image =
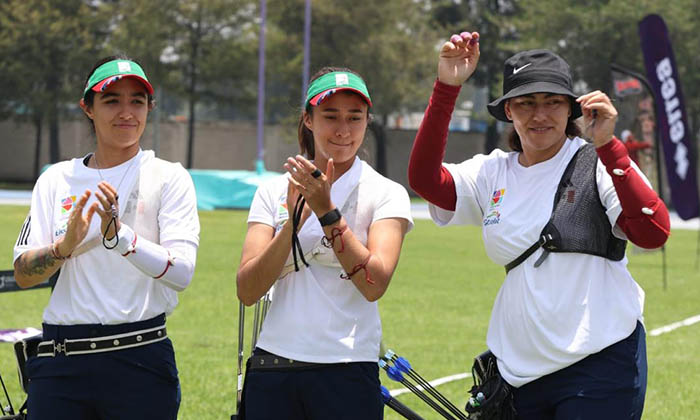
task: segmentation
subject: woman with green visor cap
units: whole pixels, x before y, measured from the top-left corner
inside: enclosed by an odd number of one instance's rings
[[[32,196],[31,207],[14,249],[15,278],[22,287],[29,287],[42,282],[60,269],[57,282],[43,316],[43,337],[36,354],[28,360],[26,369],[29,380],[28,414],[30,419],[175,419],[179,408],[180,390],[172,343],[167,337],[165,319],[177,306],[177,293],[189,285],[194,269],[199,238],[199,225],[194,188],[190,176],[180,164],[167,162],[140,148],[140,140],[145,128],[149,111],[153,108],[153,89],[140,65],[124,56],[112,56],[99,61],[88,75],[80,105],[93,126],[96,137],[96,150],[83,157],[58,163],[47,169],[36,182]]]
[[[246,419],[379,419],[384,417],[377,366],[381,335],[381,325],[376,301],[385,293],[397,263],[404,236],[413,225],[408,194],[402,186],[380,175],[356,155],[364,139],[369,120],[370,96],[362,77],[347,69],[323,68],[310,80],[305,107],[300,116],[298,136],[300,153],[283,163],[287,173],[259,187],[252,203],[237,277],[238,297],[246,305],[253,305],[274,286],[272,300],[255,350],[248,364],[241,414]]]

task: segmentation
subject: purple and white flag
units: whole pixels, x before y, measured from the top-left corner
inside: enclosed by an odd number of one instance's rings
[[[639,24],[639,32],[648,80],[652,87],[655,99],[657,121],[665,158],[667,178],[671,191],[671,201],[675,210],[682,219],[686,220],[700,216],[700,201],[696,173],[696,167],[691,148],[692,135],[689,131],[680,80],[666,25],[660,16],[652,14],[645,17]]]

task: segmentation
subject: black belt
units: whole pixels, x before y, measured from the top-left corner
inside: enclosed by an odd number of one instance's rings
[[[267,354],[263,355],[254,355],[249,358],[248,362],[249,364],[247,368],[252,371],[261,370],[280,370],[301,369],[320,368],[318,367],[330,366],[331,364],[314,363],[299,361],[282,357],[272,354]]]
[[[65,339],[61,342],[54,340],[40,342],[37,349],[37,357],[54,357],[58,354],[63,354],[67,356],[113,351],[134,347],[142,346],[165,339],[168,336],[165,325],[157,327],[115,335],[81,339]]]

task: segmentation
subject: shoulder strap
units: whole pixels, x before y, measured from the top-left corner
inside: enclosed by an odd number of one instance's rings
[[[506,273],[523,262],[539,248],[544,247],[548,244],[553,242],[557,239],[555,233],[555,229],[552,223],[552,218],[556,210],[556,207],[559,202],[563,192],[569,183],[577,162],[579,156],[582,152],[589,144],[583,144],[576,152],[569,162],[559,182],[554,198],[552,213],[548,222],[541,232],[539,240],[531,246],[518,257],[516,259],[505,265],[505,269]],[[547,250],[537,261],[535,264],[536,268],[542,263],[549,253]]]

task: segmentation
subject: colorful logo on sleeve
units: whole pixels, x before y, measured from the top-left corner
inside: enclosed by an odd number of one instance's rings
[[[278,218],[281,220],[288,219],[289,215],[286,201],[280,203],[278,209]]]
[[[64,214],[69,213],[72,209],[76,201],[76,196],[74,195],[65,198],[61,200],[61,213]]]
[[[283,227],[289,218],[289,212],[287,206],[286,200],[286,196],[281,198],[278,204],[278,208],[277,220],[275,228],[275,233],[279,232]]]
[[[498,209],[503,201],[505,194],[505,189],[498,189],[493,192],[490,202],[488,211],[483,221],[484,226],[492,225],[500,223],[500,219],[501,215]]]

